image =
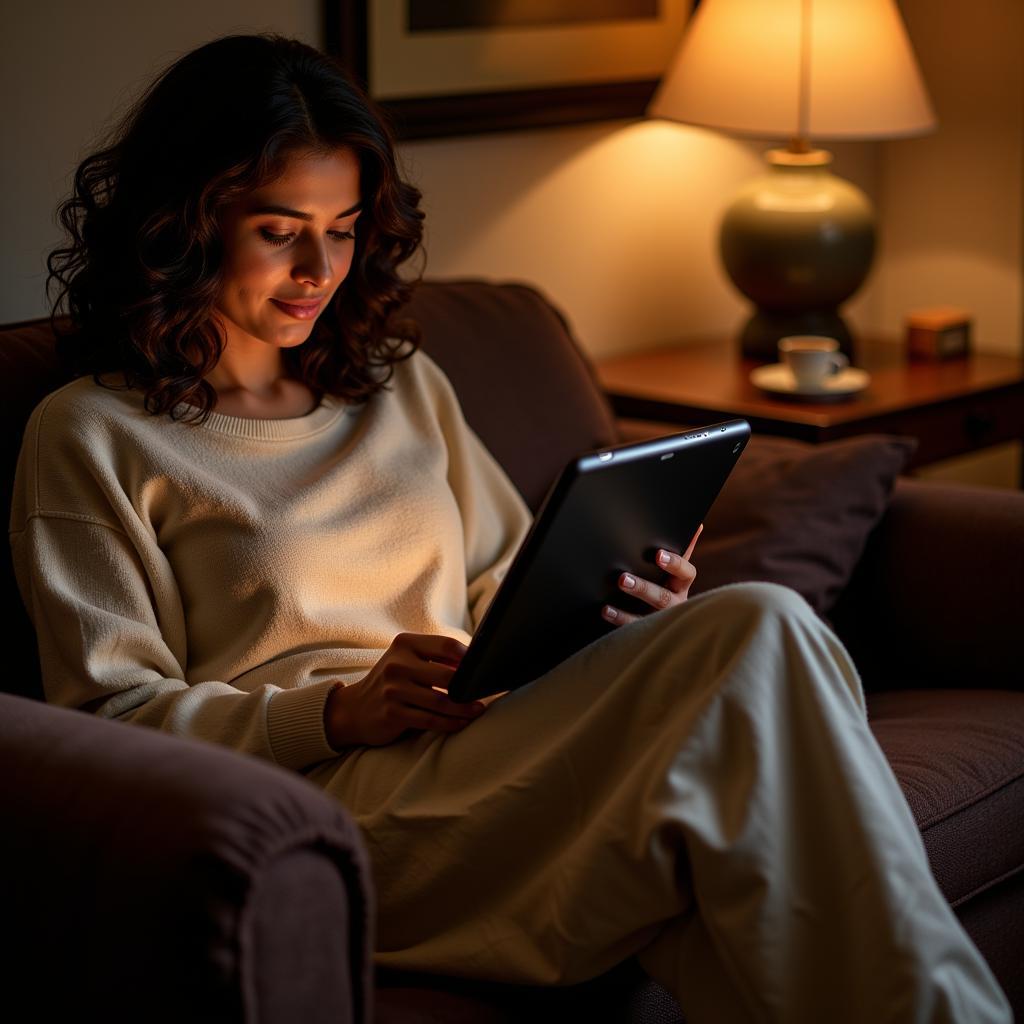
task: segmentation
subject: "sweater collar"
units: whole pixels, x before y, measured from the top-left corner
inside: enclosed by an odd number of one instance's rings
[[[343,402],[331,395],[325,394],[316,408],[308,414],[299,417],[284,419],[261,419],[235,416],[212,412],[204,423],[194,425],[219,433],[256,440],[279,440],[306,437],[329,426],[341,416],[347,407]],[[183,402],[179,409],[185,412],[194,408]]]

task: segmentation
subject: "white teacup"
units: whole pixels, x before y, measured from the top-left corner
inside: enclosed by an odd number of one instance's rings
[[[786,337],[779,340],[778,349],[781,360],[793,373],[798,388],[811,390],[820,389],[824,384],[827,378],[836,374],[849,365],[848,357],[838,351],[839,343],[836,339],[822,336],[807,335]]]

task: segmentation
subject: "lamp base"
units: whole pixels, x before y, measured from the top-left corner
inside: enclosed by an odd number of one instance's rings
[[[778,362],[778,341],[784,337],[794,335],[815,335],[835,338],[839,343],[839,351],[847,356],[851,364],[855,365],[853,336],[837,309],[816,310],[795,312],[775,311],[759,309],[749,319],[740,335],[741,353],[743,357],[765,362]]]
[[[776,361],[778,340],[788,335],[815,334],[838,339],[841,351],[853,362],[853,337],[837,310],[861,286],[869,270],[875,247],[874,217],[869,200],[860,189],[829,172],[832,156],[828,151],[793,149],[768,151],[769,172],[744,186],[725,212],[720,231],[720,251],[727,274],[757,310],[742,333],[742,354],[753,359]]]

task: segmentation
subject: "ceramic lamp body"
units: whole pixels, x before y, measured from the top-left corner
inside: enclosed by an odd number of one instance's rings
[[[748,356],[774,358],[778,338],[793,333],[823,333],[837,338],[849,356],[850,334],[838,313],[838,306],[856,292],[868,275],[875,249],[875,219],[869,199],[859,188],[829,172],[830,154],[820,150],[802,155],[776,149],[768,154],[770,171],[743,187],[725,213],[721,226],[720,249],[724,266],[734,285],[758,307],[743,335],[743,350]]]

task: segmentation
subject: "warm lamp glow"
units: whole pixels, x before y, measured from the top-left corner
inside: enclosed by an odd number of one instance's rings
[[[893,0],[703,0],[686,32],[683,42],[649,107],[648,115],[760,137],[875,139],[909,136],[929,131],[936,121],[900,15]]]

